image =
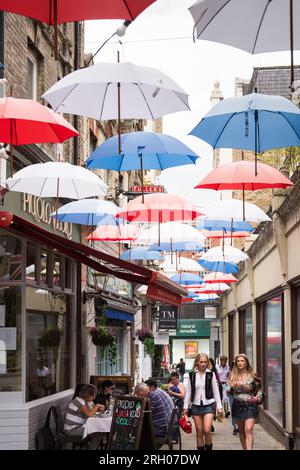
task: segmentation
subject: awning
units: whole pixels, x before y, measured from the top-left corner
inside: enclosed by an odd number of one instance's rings
[[[151,299],[166,302],[162,299],[163,294],[168,297],[168,303],[172,305],[180,305],[182,296],[187,298],[187,291],[182,287],[156,271],[154,271],[120,259],[94,249],[86,245],[72,241],[49,232],[13,214],[11,223],[6,225],[1,225],[6,229],[15,234],[57,250],[78,262],[86,265],[98,272],[114,276],[121,279],[140,284],[149,285],[147,295]],[[6,211],[1,214],[7,214],[7,220],[9,221],[11,214]]]
[[[105,315],[107,318],[120,320],[125,321],[130,321],[130,322],[134,320],[134,315],[129,313],[122,312],[122,311],[107,309],[105,313]]]

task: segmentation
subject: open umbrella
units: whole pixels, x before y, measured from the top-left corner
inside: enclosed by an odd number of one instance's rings
[[[178,260],[176,257],[176,262],[174,263],[172,258],[170,255],[166,255],[164,260],[162,264],[160,264],[159,268],[166,272],[187,271],[199,272],[202,270],[201,269],[198,263],[194,260],[190,258],[182,257],[181,256]]]
[[[257,164],[257,153],[270,149],[281,147],[300,146],[300,112],[299,108],[286,98],[279,96],[265,95],[254,93],[253,94],[222,100],[213,107],[200,122],[190,133],[191,134],[207,142],[214,148],[230,148],[251,150],[255,152],[255,176],[258,171]]]
[[[30,17],[54,26],[54,44],[55,57],[57,60],[57,24],[61,23],[95,19],[122,19],[132,21],[145,9],[156,0],[74,0],[0,0],[0,10],[8,11],[14,13]]]
[[[224,219],[221,217],[214,218],[212,217],[205,216],[203,217],[199,217],[196,221],[196,228],[200,230],[209,231],[216,231],[231,232],[235,232],[244,231],[251,232],[253,229],[252,225],[248,222],[240,220],[236,220],[232,219],[233,220]]]
[[[213,293],[224,292],[230,289],[230,288],[227,284],[220,282],[220,283],[205,285],[205,284],[199,288],[194,289],[194,293],[199,294],[209,294]]]
[[[169,242],[153,243],[149,248],[149,250],[166,251],[172,251],[180,253],[181,252],[190,252],[188,251],[195,252],[202,251],[204,247],[202,243],[198,241],[199,242],[188,241],[185,241],[181,242],[172,242],[174,243]]]
[[[224,246],[222,247],[215,247],[210,249],[205,253],[203,254],[201,259],[210,262],[214,262],[219,261],[228,262],[236,264],[247,259],[248,259],[248,255],[242,251],[238,249],[231,246]]]
[[[117,223],[114,225],[102,225],[97,228],[85,239],[95,241],[107,241],[126,242],[135,240],[138,236],[139,230],[136,226],[128,224],[121,224]]]
[[[205,239],[204,235],[199,231],[192,227],[186,224],[182,224],[175,222],[169,222],[161,224],[161,243],[173,243],[190,241],[193,242],[203,242]],[[137,245],[151,245],[156,242],[157,238],[157,227],[152,227],[152,228],[142,231],[136,242]],[[171,246],[171,252],[173,249]]]
[[[89,117],[102,120],[118,119],[118,154],[122,154],[121,143],[121,119],[129,118],[154,119],[173,112],[189,110],[188,97],[185,91],[164,73],[152,68],[138,66],[129,62],[122,63],[99,63],[92,66],[75,71],[67,75],[50,88],[43,96],[53,107],[57,111]]]
[[[136,247],[126,251],[121,255],[121,259],[126,260],[162,260],[165,258],[164,257],[160,252],[156,251],[148,250],[144,247]]]
[[[175,282],[184,286],[195,285],[200,285],[204,283],[203,279],[199,276],[194,274],[188,273],[179,273],[181,274],[176,274],[171,277],[170,279]]]
[[[208,261],[204,259],[200,258],[198,262],[202,268],[208,271],[212,271],[219,272],[226,274],[230,274],[237,273],[238,269],[237,264],[231,262],[223,261]]]
[[[35,143],[60,143],[70,138],[78,135],[77,130],[59,114],[55,113],[49,108],[33,100],[8,97],[0,99],[0,142],[4,142],[10,144],[10,163],[11,177],[13,174],[13,154],[12,145],[23,145]]]
[[[237,279],[231,274],[224,274],[219,272],[215,272],[213,273],[204,275],[203,279],[206,284],[212,284],[221,282],[224,283],[228,284],[237,282]]]
[[[242,201],[237,199],[227,199],[219,201],[215,201],[209,204],[205,208],[205,219],[209,222],[210,220],[219,219],[226,220],[232,222],[232,223],[236,221],[238,222],[243,220],[243,209],[244,211],[244,217],[247,222],[256,222],[271,221],[270,217],[261,209],[254,204],[247,202],[244,203],[244,208]],[[243,222],[239,226],[241,230],[245,230],[245,228],[242,228],[242,224],[246,224],[246,222]]]
[[[252,191],[267,188],[285,188],[294,185],[291,181],[280,172],[271,166],[261,163],[257,164],[257,175],[254,174],[254,162],[240,161],[238,162],[222,165],[213,170],[206,175],[195,188],[202,189],[208,189],[221,190],[234,189],[243,191],[243,220],[245,220],[245,201],[244,194],[245,190],[250,190]]]
[[[259,53],[291,50],[291,89],[293,89],[294,75],[294,60],[293,56],[294,48],[300,49],[300,36],[298,27],[300,15],[300,1],[294,0],[198,0],[189,8],[195,23],[194,30],[197,34],[197,38],[223,43],[253,53]]]
[[[6,182],[7,188],[11,191],[15,191],[32,194],[39,197],[49,197],[77,199],[94,196],[105,196],[107,191],[107,186],[100,178],[90,171],[78,166],[63,162],[49,162],[40,164],[33,164],[26,167],[15,173],[12,178],[8,178]]]
[[[110,201],[95,199],[81,199],[83,200],[74,201],[64,205],[59,208],[56,213],[51,214],[52,217],[56,217],[60,222],[66,222],[90,226],[98,225],[99,223],[104,222],[107,224],[108,216],[115,216],[119,209],[120,208]]]

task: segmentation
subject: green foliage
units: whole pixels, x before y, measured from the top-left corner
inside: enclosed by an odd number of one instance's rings
[[[144,347],[144,353],[145,357],[147,355],[151,357],[153,357],[155,352],[155,348],[154,339],[149,337],[148,337],[143,341]]]
[[[163,346],[161,345],[155,345],[154,357],[153,364],[153,376],[157,377],[161,376],[161,372],[163,355]]]

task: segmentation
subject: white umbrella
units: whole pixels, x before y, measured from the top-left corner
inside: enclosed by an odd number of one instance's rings
[[[197,38],[205,40],[209,40],[222,43],[245,50],[253,54],[259,53],[291,50],[291,82],[293,86],[294,76],[294,70],[293,49],[300,49],[300,31],[298,26],[300,14],[300,2],[295,0],[197,0],[189,9],[194,19]]]
[[[50,197],[75,199],[79,199],[94,196],[104,196],[107,191],[107,186],[100,178],[90,171],[78,166],[62,162],[48,162],[46,163],[30,165],[15,173],[13,177],[7,179],[6,183],[8,190],[27,193],[40,197]]]
[[[75,71],[67,75],[51,87],[43,96],[51,105],[53,109],[59,112],[68,113],[104,120],[116,119],[120,111],[120,118],[141,118],[153,120],[166,114],[181,111],[189,110],[188,97],[187,93],[165,74],[157,69],[139,66],[129,62],[122,63],[99,63],[92,66]],[[117,97],[120,90],[120,103]]]
[[[205,207],[205,211],[206,215],[203,219],[223,220],[243,221],[243,201],[235,199],[227,199],[229,200],[216,201],[211,203]],[[264,211],[254,204],[246,202],[245,201],[244,206],[245,215],[244,213],[244,220],[248,222],[256,222],[269,221],[271,220]]]
[[[159,268],[163,270],[165,272],[188,271],[195,272],[199,272],[204,271],[202,267],[199,264],[199,263],[190,258],[182,257],[181,256],[176,259],[178,260],[174,262],[174,258],[173,257],[173,261],[171,255],[167,255],[164,261],[160,264]]]
[[[215,247],[208,250],[208,251],[200,258],[209,262],[216,262],[220,261],[227,262],[236,264],[249,258],[247,254],[238,249],[231,246],[227,246],[221,247]]]
[[[222,292],[227,290],[231,288],[226,284],[221,282],[222,283],[214,284],[202,284],[200,288],[193,288],[189,289],[188,287],[189,292],[204,293],[208,293],[205,291],[209,291]]]
[[[201,233],[201,232],[194,228],[186,224],[182,224],[174,222],[168,222],[160,225],[160,242],[165,243],[185,242],[190,241],[197,242],[201,242],[207,238]],[[154,226],[147,230],[143,231],[135,242],[136,245],[150,245],[157,242],[157,228],[158,227]]]

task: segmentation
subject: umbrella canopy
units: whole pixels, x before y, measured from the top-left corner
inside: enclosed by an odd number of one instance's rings
[[[176,274],[171,277],[170,279],[175,282],[181,285],[185,286],[194,285],[198,285],[203,284],[203,280],[201,277],[194,274],[188,273],[179,273],[181,274]]]
[[[50,108],[30,99],[21,99],[9,97],[0,99],[0,141],[15,145],[23,145],[35,143],[55,143],[64,142],[65,140],[78,135],[77,130],[67,121],[60,115],[52,111]]]
[[[117,216],[129,221],[130,222],[166,222],[192,220],[201,215],[195,206],[177,195],[166,194],[160,193],[162,194],[144,195],[144,204],[142,201],[142,196],[137,197],[131,201],[119,212]]]
[[[185,91],[163,72],[152,68],[138,66],[129,62],[122,63],[98,63],[92,66],[75,71],[67,75],[51,87],[43,96],[56,111],[84,116],[102,120],[116,119],[121,108],[121,118],[141,118],[154,120],[163,115],[179,111],[189,110],[188,97]],[[120,91],[120,104],[118,100],[118,83]]]
[[[160,253],[161,252],[148,250],[144,247],[136,247],[126,251],[121,255],[121,259],[126,260],[164,260],[164,256]]]
[[[82,200],[75,201],[64,205],[58,209],[57,214],[55,213],[51,214],[52,217],[56,217],[60,222],[67,222],[84,225],[91,226],[97,225],[105,220],[107,223],[107,215],[115,216],[119,209],[120,208],[110,201],[101,200],[97,199],[84,199]]]
[[[196,220],[196,228],[200,230],[214,231],[217,230],[228,232],[235,232],[244,231],[251,232],[253,229],[252,225],[248,222],[237,220],[229,220],[221,218],[216,218],[216,219],[205,216],[200,218]]]
[[[285,188],[294,185],[291,181],[280,172],[274,168],[268,165],[260,163],[257,166],[258,173],[255,177],[254,170],[254,163],[247,161],[240,161],[238,162],[222,165],[208,173],[195,188],[202,189],[227,190],[227,189],[244,190],[257,190],[267,188]]]
[[[184,241],[201,242],[206,239],[203,234],[194,228],[186,224],[182,224],[175,222],[168,222],[160,225],[160,241],[172,244],[174,242],[186,242]],[[136,244],[141,245],[151,245],[157,241],[157,227],[153,227],[149,229],[142,232],[136,241]]]
[[[243,231],[234,231],[230,232],[222,230],[223,231],[215,230],[217,231],[211,230],[204,230],[203,232],[205,236],[209,239],[219,239],[232,238],[230,239],[237,238],[244,238],[249,236],[249,232]]]
[[[6,182],[7,188],[11,191],[15,191],[32,194],[39,197],[56,197],[74,199],[79,199],[94,196],[105,196],[107,191],[107,186],[100,178],[90,171],[75,165],[63,162],[48,162],[40,164],[33,164],[26,167],[15,173],[12,178],[8,178]]]
[[[277,96],[265,95],[254,93],[249,95],[225,99],[216,104],[190,133],[191,134],[207,142],[214,148],[229,148],[253,150],[258,153],[275,148],[300,145],[300,109],[285,97]]]
[[[205,253],[203,254],[201,259],[210,262],[223,261],[232,263],[236,264],[249,258],[245,253],[238,249],[231,246],[226,245],[222,247],[215,247],[210,249]]]
[[[176,138],[163,134],[158,134],[150,132],[134,132],[121,135],[121,144],[122,154],[119,154],[119,144],[118,135],[106,140],[90,155],[86,162],[87,168],[96,168],[111,169],[117,171],[124,171],[140,169],[157,169],[162,170],[171,167],[195,163],[198,157],[194,152]]]
[[[149,248],[149,250],[166,251],[171,251],[171,249],[175,252],[189,252],[187,251],[195,252],[202,251],[203,249],[203,244],[200,242],[187,241],[185,242],[173,242],[175,243],[167,242],[163,242],[159,244],[157,243],[152,244]]]
[[[56,12],[56,22],[61,23],[95,19],[122,19],[133,20],[145,9],[156,0],[106,0],[102,1],[96,0],[85,0],[83,1],[77,0],[0,0],[0,9],[25,16],[31,17],[48,24],[55,24],[55,10]]]
[[[120,241],[126,242],[135,240],[138,236],[139,230],[136,226],[128,224],[116,224],[114,225],[103,225],[100,227],[98,227],[85,239],[95,241]]]
[[[197,294],[207,294],[220,292],[224,292],[230,288],[227,284],[220,282],[222,283],[210,284],[207,286],[204,284],[200,289],[198,288],[193,291]]]
[[[244,208],[241,200],[233,199],[228,199],[224,200],[218,201],[213,202],[206,206],[205,211],[206,215],[206,219],[210,220],[213,219],[221,219],[229,221],[242,221],[243,217],[243,208],[245,212],[245,220],[248,222],[258,222],[269,221],[271,220],[264,211],[254,204],[246,202],[244,204]]]
[[[198,262],[202,268],[208,271],[212,271],[219,272],[226,274],[232,273],[236,273],[238,272],[238,268],[236,264],[234,263],[227,262],[221,261],[208,261],[204,259],[199,259]]]
[[[207,274],[205,275],[203,279],[206,284],[209,284],[220,283],[220,282],[228,284],[231,283],[236,283],[237,281],[237,279],[231,274],[225,274],[218,272],[213,272],[215,273]]]
[[[167,272],[186,271],[190,271],[199,272],[202,270],[201,269],[199,265],[195,260],[181,256],[181,257],[175,260],[173,256],[167,255],[164,260],[162,264],[160,264],[159,268]]]

